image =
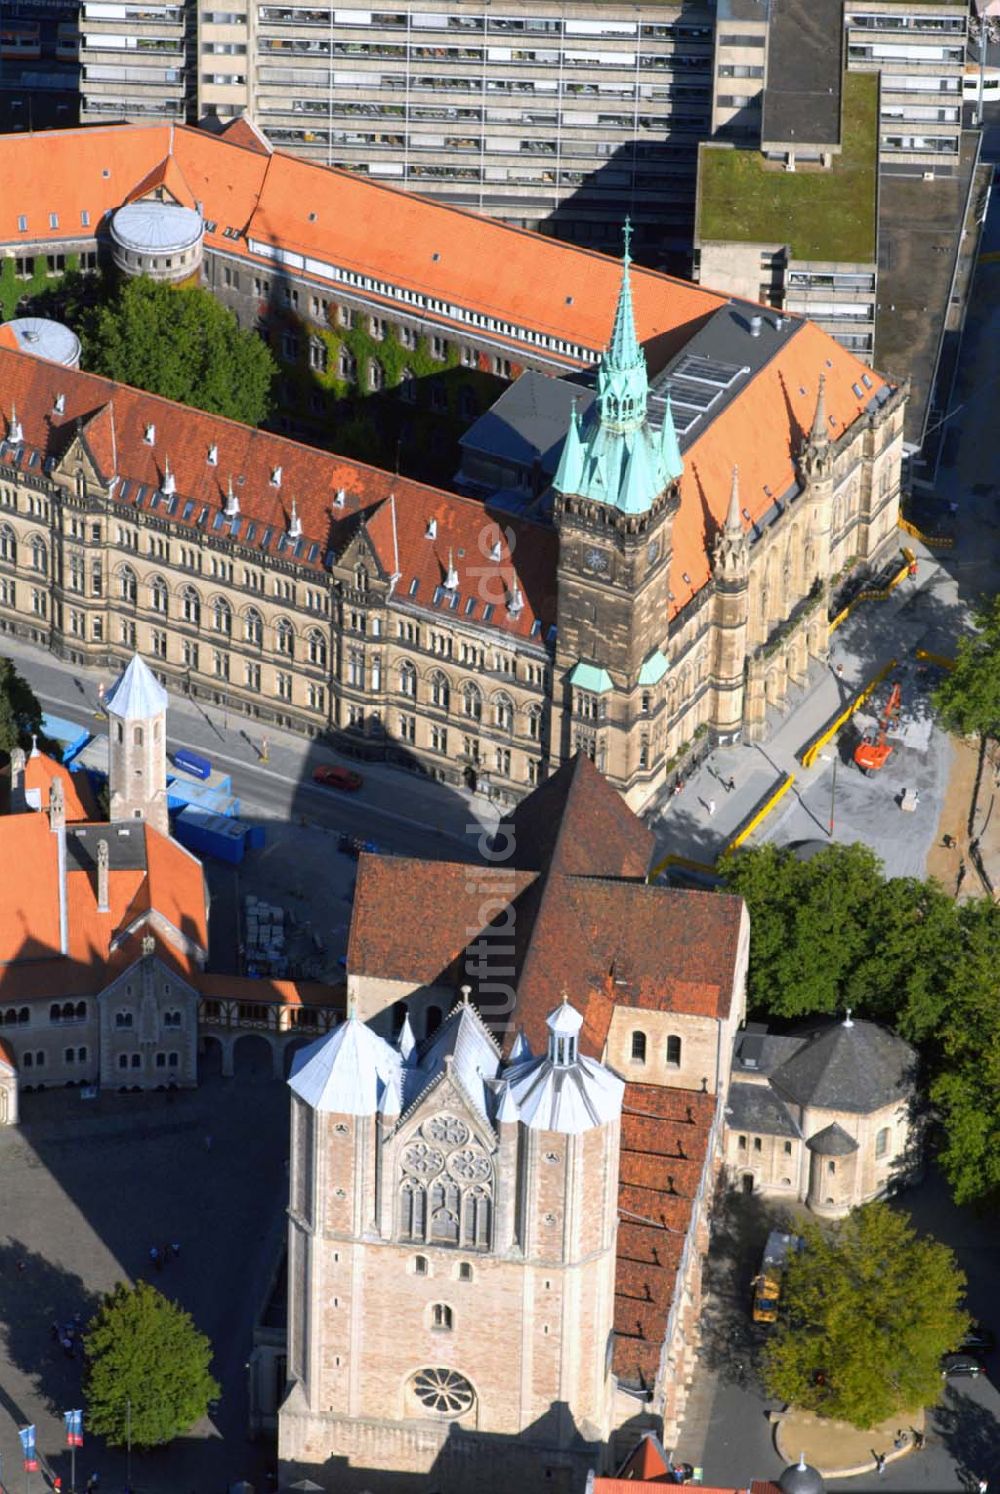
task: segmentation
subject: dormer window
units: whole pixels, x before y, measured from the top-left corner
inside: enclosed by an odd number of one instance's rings
[[[156,429],[154,424],[149,424],[145,427],[144,438],[144,443],[152,447],[155,443],[156,435]]]
[[[208,449],[206,460],[208,465],[215,466],[218,464],[218,449],[217,445],[213,443]]]
[[[276,488],[280,488],[282,479],[282,468],[279,464],[271,471],[270,484]]]
[[[428,521],[425,533],[425,538],[433,540],[437,538],[437,521],[434,517]]]
[[[342,488],[337,490],[333,503],[333,507],[339,509],[344,507],[346,499],[346,490]]]
[[[498,562],[502,560],[502,546],[499,539],[493,543],[491,550],[491,561]]]
[[[65,395],[61,393],[56,395],[54,403],[54,412],[58,414],[63,414],[65,411]]]

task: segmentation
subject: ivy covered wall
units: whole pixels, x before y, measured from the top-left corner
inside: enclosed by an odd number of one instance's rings
[[[0,264],[0,310],[3,320],[8,320],[18,315],[19,304],[26,298],[33,300],[43,293],[57,290],[67,275],[79,269],[79,255],[68,253],[65,257],[65,270],[54,274],[47,273],[47,259],[45,253],[34,254],[34,272],[30,278],[17,277],[15,256],[4,257]]]
[[[508,381],[494,374],[480,357],[475,367],[462,366],[458,344],[445,337],[445,357],[435,357],[429,336],[416,333],[414,347],[403,346],[397,326],[388,323],[383,339],[373,334],[367,317],[356,311],[356,325],[347,329],[337,324],[337,306],[330,304],[327,327],[307,323],[289,312],[272,310],[268,319],[269,341],[279,365],[278,408],[309,432],[309,439],[349,455],[406,473],[433,482],[450,481],[460,462],[459,439],[481,412],[491,405]],[[313,366],[312,350],[322,344],[326,368]],[[405,371],[412,376],[412,400],[402,396]],[[288,336],[298,340],[295,359],[286,357]],[[381,388],[372,388],[370,370],[376,366]]]

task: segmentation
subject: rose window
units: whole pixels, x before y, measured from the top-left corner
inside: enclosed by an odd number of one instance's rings
[[[471,1385],[463,1376],[452,1370],[444,1368],[429,1368],[416,1373],[411,1386],[415,1395],[427,1410],[435,1414],[447,1416],[458,1416],[468,1411],[473,1404],[475,1396]]]
[[[465,1124],[456,1117],[448,1116],[439,1116],[430,1120],[423,1129],[428,1138],[432,1141],[450,1146],[462,1146],[469,1140],[469,1131]]]
[[[441,1152],[419,1140],[407,1148],[404,1157],[404,1165],[407,1170],[421,1177],[430,1177],[437,1173],[443,1166],[444,1158]]]
[[[467,1147],[452,1154],[448,1160],[448,1172],[455,1178],[464,1182],[479,1182],[487,1180],[490,1175],[490,1163],[485,1154],[473,1147]]]

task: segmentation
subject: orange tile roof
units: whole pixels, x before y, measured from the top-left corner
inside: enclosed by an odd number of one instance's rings
[[[372,548],[388,577],[399,571],[398,592],[416,607],[445,613],[450,597],[432,600],[451,563],[458,575],[459,616],[486,622],[485,605],[492,604],[491,626],[502,634],[523,638],[555,621],[555,532],[504,518],[503,533],[492,519],[484,524],[484,505],[361,463],[160,398],[128,386],[0,348],[0,431],[15,404],[27,447],[39,452],[43,461],[62,452],[81,418],[83,440],[105,477],[121,476],[112,498],[134,512],[141,484],[146,490],[140,505],[148,512],[169,463],[178,494],[172,521],[194,528],[207,507],[208,517],[201,527],[224,537],[228,530],[211,528],[224,509],[230,475],[241,507],[240,546],[260,549],[266,531],[273,556],[288,528],[293,498],[304,534],[299,563],[320,570],[329,551],[339,554],[370,519]],[[521,610],[509,611],[504,599],[513,596],[516,581],[522,596]],[[155,444],[144,440],[148,426],[155,427]],[[281,487],[272,485],[272,473],[281,467]],[[55,414],[56,395],[63,395],[63,414]],[[210,466],[207,455],[214,444],[218,463]],[[430,520],[436,524],[436,539],[426,538]],[[249,537],[250,520],[256,524],[255,539]],[[466,610],[470,598],[476,603],[473,615]],[[502,539],[496,560],[491,546]]]
[[[39,790],[39,810],[44,811],[48,809],[52,781],[57,777],[62,783],[66,819],[68,823],[97,819],[98,807],[88,779],[81,773],[71,773],[64,765],[38,750],[27,757],[24,774],[24,786],[26,790]]]
[[[670,587],[674,595],[674,613],[710,580],[709,552],[706,543],[706,508],[717,527],[722,527],[728,509],[734,465],[738,465],[741,504],[749,511],[751,523],[760,520],[796,481],[795,456],[811,427],[816,409],[819,374],[825,374],[825,399],[831,440],[838,438],[864,411],[872,396],[887,383],[812,323],[803,322],[775,356],[743,388],[685,451],[680,508],[674,521]],[[870,379],[870,389],[859,382],[863,373]],[[856,382],[862,394],[853,393]]]
[[[3,910],[0,919],[0,964],[43,959],[60,951],[59,895],[55,838],[45,814],[26,813],[0,818],[0,885],[3,889]]]
[[[333,986],[321,982],[261,979],[200,972],[194,982],[205,998],[220,1001],[232,1001],[290,1006],[330,1007],[346,1010],[346,997],[343,983]]]
[[[599,1482],[610,1482],[631,1480],[650,1481],[662,1481],[669,1477],[669,1462],[659,1439],[650,1433],[642,1437],[636,1447],[619,1469],[615,1480],[603,1480]]]
[[[227,143],[240,145],[262,154],[268,155],[272,154],[272,148],[266,137],[253,122],[245,112],[227,125],[220,133]]]
[[[103,989],[118,971],[139,955],[140,937],[121,939],[127,927],[153,909],[197,945],[203,956],[207,950],[207,910],[202,866],[176,843],[145,825],[146,868],[110,869],[108,879],[109,911],[98,911],[96,871],[79,870],[70,860],[66,876],[67,951],[60,951],[58,841],[45,814],[35,812],[0,818],[0,884],[5,887],[4,913],[0,923],[0,1002],[58,995],[85,994]],[[173,950],[160,938],[157,951],[188,976],[197,968],[195,959]],[[145,922],[141,933],[151,931]]]

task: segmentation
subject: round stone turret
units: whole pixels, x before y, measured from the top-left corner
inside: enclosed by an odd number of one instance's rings
[[[119,270],[131,277],[145,274],[158,281],[175,282],[187,279],[198,271],[202,259],[204,224],[198,212],[177,205],[152,201],[144,201],[126,205],[116,211],[112,219],[111,230],[114,263]]]

